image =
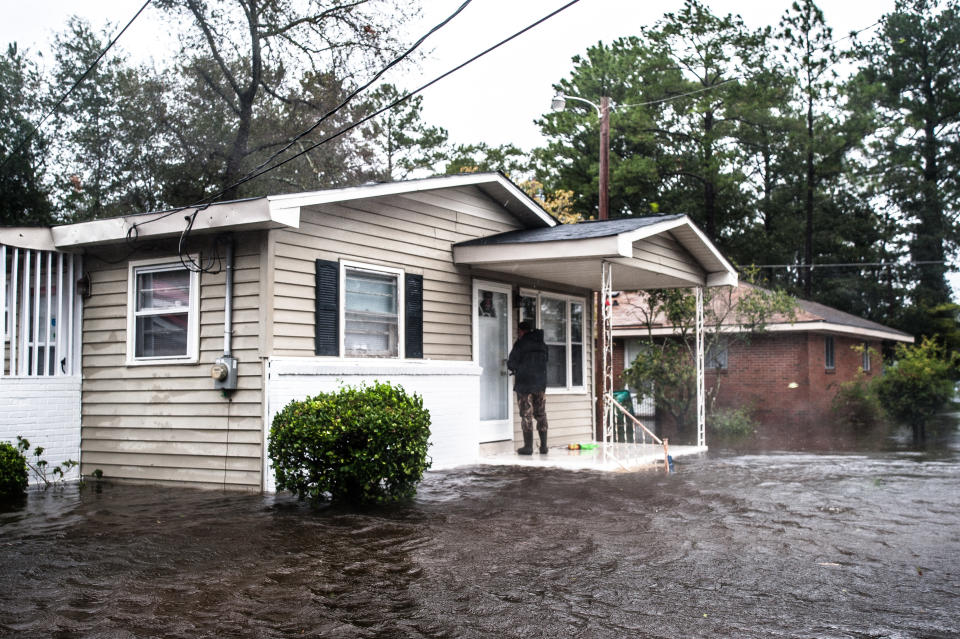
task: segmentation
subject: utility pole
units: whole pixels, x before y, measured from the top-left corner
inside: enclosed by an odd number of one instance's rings
[[[602,95],[599,109],[600,113],[600,146],[599,169],[599,191],[598,216],[600,220],[609,220],[609,160],[610,148],[609,97]]]

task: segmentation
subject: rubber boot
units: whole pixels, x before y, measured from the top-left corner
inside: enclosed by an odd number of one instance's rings
[[[547,431],[539,431],[540,446],[539,450],[540,454],[547,454],[548,450],[547,443]]]
[[[532,455],[533,451],[533,435],[532,431],[530,432],[523,432],[524,442],[524,446],[518,449],[517,453],[521,455]]]

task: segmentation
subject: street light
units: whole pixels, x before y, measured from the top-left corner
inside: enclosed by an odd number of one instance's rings
[[[599,189],[598,216],[601,221],[609,218],[608,210],[609,198],[609,114],[610,108],[608,96],[602,96],[600,106],[584,98],[557,93],[551,101],[551,108],[555,111],[563,110],[566,105],[566,100],[573,100],[583,102],[595,108],[600,121],[600,146],[599,169]]]
[[[599,411],[599,419],[597,439],[604,441],[604,426],[608,419],[609,408],[605,399],[612,390],[612,342],[611,309],[606,306],[610,301],[610,280],[604,280],[597,302],[596,325],[597,342],[602,352],[601,372],[602,371],[601,383],[595,386]],[[579,101],[590,105],[597,111],[600,122],[599,192],[598,201],[598,220],[609,220],[608,210],[609,196],[609,100],[608,96],[602,96],[599,105],[589,100],[576,96],[571,96],[558,92],[551,101],[551,108],[555,111],[564,110],[567,100]]]

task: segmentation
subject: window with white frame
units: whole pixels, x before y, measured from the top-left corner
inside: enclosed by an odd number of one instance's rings
[[[186,268],[179,262],[152,262],[131,262],[129,277],[128,345],[127,354],[128,363],[139,363],[165,361],[172,362],[195,362],[198,356],[199,274]]]
[[[585,352],[584,348],[585,304],[583,299],[554,294],[523,290],[520,296],[520,321],[530,320],[543,330],[548,352],[547,375],[547,388],[557,390],[583,390],[584,384]]]
[[[343,263],[343,351],[346,357],[378,357],[395,358],[400,356],[401,348],[402,270],[348,264]]]
[[[862,344],[862,368],[864,372],[870,372],[871,370],[870,347],[869,342],[865,341]]]

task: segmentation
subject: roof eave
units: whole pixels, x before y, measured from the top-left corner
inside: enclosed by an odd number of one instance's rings
[[[91,246],[117,243],[133,239],[174,237],[180,235],[186,227],[186,218],[191,217],[196,208],[188,208],[163,212],[111,218],[55,227],[51,229],[54,243],[57,249],[66,250]],[[299,210],[274,211],[269,207],[266,197],[211,205],[198,212],[191,228],[195,232],[212,231],[253,230],[299,226]]]
[[[0,245],[23,249],[48,251],[56,249],[50,227],[2,227],[0,230]]]
[[[782,323],[765,325],[763,332],[778,333],[805,332],[828,333],[908,343],[914,343],[914,336],[890,330],[871,329],[840,324],[829,322],[817,321],[815,322]],[[645,326],[633,326],[613,327],[613,337],[646,337],[650,335],[659,337],[672,335],[676,332],[674,328],[658,326],[649,331]],[[720,332],[733,334],[747,332],[743,326],[739,325],[721,326]],[[704,328],[708,332],[713,332],[709,326]]]
[[[476,186],[499,204],[534,227],[554,227],[559,223],[548,214],[531,198],[511,181],[500,173],[466,173],[452,176],[440,176],[415,180],[392,182],[286,195],[268,196],[269,206],[276,211],[361,199],[398,195],[466,186]]]

